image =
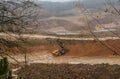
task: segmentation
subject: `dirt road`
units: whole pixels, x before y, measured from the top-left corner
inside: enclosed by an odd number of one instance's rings
[[[76,37],[60,37],[47,35],[42,35],[28,34],[24,34],[20,35],[21,36],[20,37],[26,38],[39,39],[49,39],[47,38],[52,39],[57,39],[70,40],[95,40],[95,38],[90,38]],[[19,35],[15,34],[10,34],[0,33],[0,37],[6,37],[4,38],[8,37],[6,38],[11,37],[9,38],[14,37],[19,37],[20,36]],[[103,40],[103,41],[111,39],[114,40],[119,39],[119,37],[105,37],[103,38],[98,38],[99,40]]]
[[[77,57],[73,56],[65,56],[55,57],[51,54],[49,54],[45,52],[41,54],[40,53],[28,54],[27,57],[27,63],[31,64],[32,63],[51,63],[49,64],[53,63],[58,64],[64,63],[75,64],[92,64],[90,65],[96,64],[100,64],[105,63],[106,64],[107,63],[111,65],[115,64],[119,64],[120,66],[120,57],[114,56],[115,57],[110,56],[112,57],[79,57],[75,56]],[[11,56],[14,57],[16,59],[18,60],[16,61],[23,62],[24,62],[24,55],[14,55],[16,56]],[[16,62],[14,60],[10,59],[8,60],[11,62]]]

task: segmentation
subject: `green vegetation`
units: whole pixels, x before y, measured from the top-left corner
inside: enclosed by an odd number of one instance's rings
[[[9,66],[9,63],[7,57],[2,57],[4,58],[0,59],[0,79],[13,79],[12,75],[12,71]],[[21,77],[16,78],[19,79],[21,79]]]
[[[0,59],[0,79],[12,79],[12,72],[9,68],[8,61],[6,57],[2,59]]]

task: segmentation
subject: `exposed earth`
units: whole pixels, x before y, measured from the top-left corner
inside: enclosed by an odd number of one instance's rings
[[[40,39],[36,38],[32,39],[29,39],[29,45],[26,45],[23,47],[27,49],[27,53],[25,57],[25,55],[23,52],[19,51],[18,51],[16,47],[11,47],[8,50],[14,50],[14,53],[11,51],[11,57],[15,58],[19,63],[17,67],[16,64],[16,63],[13,59],[9,58],[10,63],[15,64],[13,68],[14,73],[12,73],[16,76],[19,76],[25,79],[120,79],[120,55],[119,57],[120,51],[120,39],[109,39],[101,40],[101,42],[100,42],[96,40],[88,40],[90,39],[85,40],[81,40],[61,39],[63,41],[65,48],[66,48],[70,51],[65,54],[65,55],[58,57],[52,55],[52,52],[55,50],[59,50],[60,48],[57,44],[55,38],[42,38],[44,39],[38,38]],[[19,67],[22,66],[25,62],[25,58],[26,56],[26,60],[27,66],[23,67]]]
[[[68,52],[64,55],[59,57],[53,56],[52,53],[54,50],[58,50],[60,47],[55,43],[53,43],[53,40],[51,43],[44,41],[41,43],[36,44],[38,45],[33,45],[29,47],[26,48],[31,52],[27,53],[27,62],[30,63],[58,63],[56,64],[64,63],[77,64],[81,63],[88,64],[99,64],[103,63],[116,64],[120,64],[120,58],[117,54],[116,56],[115,53],[116,51],[119,55],[120,47],[120,41],[119,39],[117,40],[110,40],[102,41],[103,43],[107,45],[112,49],[114,49],[114,51],[112,51],[104,46],[100,43],[96,41],[73,41],[75,42],[68,41],[64,41],[65,47],[70,51]],[[21,54],[15,54],[11,56],[13,57],[19,61],[20,62],[24,62],[24,54],[20,53]],[[13,61],[11,58],[10,61]]]

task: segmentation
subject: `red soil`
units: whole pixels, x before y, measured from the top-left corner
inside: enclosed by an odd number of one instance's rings
[[[68,45],[68,44],[64,46],[68,48],[66,49],[69,49],[69,52],[64,56],[113,56],[114,52],[110,50],[104,46],[102,45],[98,42],[88,42],[84,43],[86,42],[82,43],[83,42],[75,44]],[[38,53],[43,51],[47,51],[49,53],[54,52],[52,51],[56,50],[60,48],[56,45],[48,46],[50,45],[46,46],[36,46],[29,48],[33,51],[31,52],[38,52]],[[103,41],[104,45],[105,44],[115,51],[118,51],[116,52],[120,53],[120,40],[106,40],[108,41]]]

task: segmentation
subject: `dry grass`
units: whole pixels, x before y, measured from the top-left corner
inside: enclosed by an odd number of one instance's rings
[[[25,79],[119,79],[120,77],[120,66],[118,65],[113,65],[103,64],[99,65],[101,64],[96,65],[82,64],[75,65],[65,64],[31,64],[29,67],[28,65],[26,69],[23,68],[16,73],[20,75],[18,76],[21,76]]]

